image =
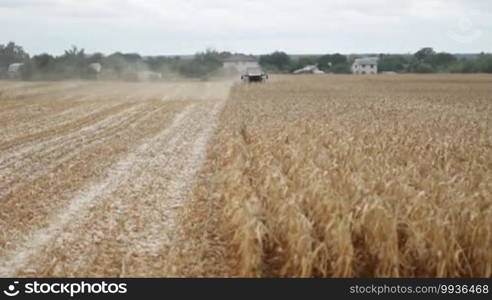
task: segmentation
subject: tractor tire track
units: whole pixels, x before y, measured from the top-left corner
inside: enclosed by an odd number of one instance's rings
[[[43,248],[49,242],[56,236],[60,235],[65,227],[70,223],[74,222],[81,217],[83,217],[90,204],[100,198],[110,194],[117,188],[122,181],[130,179],[135,161],[146,155],[151,147],[164,136],[167,136],[175,123],[184,118],[191,109],[187,108],[177,116],[173,124],[156,136],[147,141],[145,141],[135,150],[131,152],[125,157],[113,165],[108,172],[108,176],[102,181],[94,182],[81,189],[72,199],[67,207],[57,214],[48,222],[48,226],[40,229],[30,234],[30,238],[26,239],[23,245],[0,260],[0,276],[8,277],[12,276]]]
[[[165,256],[173,243],[174,235],[179,225],[179,209],[185,205],[189,189],[204,159],[207,142],[215,130],[215,120],[225,101],[204,101],[188,107],[175,118],[172,125],[167,128],[114,165],[105,180],[89,185],[78,193],[70,202],[69,207],[51,221],[48,226],[34,233],[28,243],[12,257],[5,260],[9,262],[0,266],[0,276],[23,274],[21,270],[24,266],[29,265],[28,272],[55,275],[59,272],[75,275],[98,276],[160,276],[172,273],[171,258]],[[49,268],[37,263],[45,259],[50,259]],[[56,249],[67,249],[62,254]]]
[[[60,126],[47,130],[38,133],[25,135],[17,138],[13,140],[3,142],[0,146],[0,153],[13,147],[22,145],[28,143],[36,142],[50,136],[57,136],[70,133],[77,132],[79,128],[84,126],[89,127],[95,122],[99,120],[103,120],[108,115],[122,111],[127,108],[135,105],[135,103],[124,103],[111,107],[102,111],[77,120],[73,122],[69,125]]]
[[[58,166],[78,156],[80,152],[95,145],[102,144],[106,142],[115,136],[123,133],[125,128],[138,126],[142,122],[148,119],[151,115],[156,113],[165,108],[164,106],[157,107],[149,103],[148,106],[142,107],[142,110],[127,112],[121,120],[106,122],[111,126],[97,128],[97,131],[90,131],[79,134],[75,138],[56,145],[47,151],[40,151],[29,157],[23,159],[23,167],[19,168],[17,163],[15,171],[10,170],[5,174],[15,174],[12,176],[3,175],[0,169],[0,177],[3,181],[0,185],[0,199],[6,195],[12,193],[40,177],[48,174]]]
[[[0,116],[2,116],[2,123],[8,119],[2,115],[6,114],[11,118],[18,108],[22,108],[22,114],[16,114],[17,117],[38,117],[43,115],[45,111],[43,109],[46,105],[50,106],[61,105],[66,105],[65,100],[74,99],[90,95],[90,93],[80,94],[75,92],[80,90],[83,92],[89,84],[62,85],[61,88],[55,84],[51,83],[51,89],[42,91],[28,92],[22,89],[28,89],[27,91],[33,90],[29,86],[19,87],[20,92],[16,94],[5,90],[0,90],[0,101],[11,103],[10,105],[4,105],[0,110]]]
[[[112,106],[116,106],[116,103],[95,103],[85,104],[81,102],[74,102],[70,107],[60,110],[52,111],[38,118],[22,120],[6,126],[2,126],[2,131],[0,134],[3,141],[12,140],[19,135],[19,132],[31,134],[36,134],[58,126],[67,126],[75,120],[83,118],[102,111]],[[33,121],[36,121],[36,126],[33,126]]]
[[[187,205],[191,186],[204,160],[209,139],[214,134],[217,117],[225,102],[232,82],[213,82],[207,83],[174,82],[154,84],[93,83],[87,90],[87,97],[82,93],[71,91],[67,98],[53,90],[45,95],[28,92],[13,113],[26,120],[33,116],[33,127],[20,124],[12,125],[20,131],[13,145],[0,146],[0,195],[0,276],[173,276],[180,252],[172,247],[179,244],[177,234],[182,231],[182,215]],[[88,110],[98,99],[103,106],[109,104],[115,110],[95,117],[91,112],[86,123],[76,124],[66,117],[76,113],[79,102]],[[54,119],[52,128],[42,112],[49,113]],[[16,91],[21,95],[25,86]],[[50,99],[49,93],[57,95]]]
[[[48,176],[43,176],[24,189],[20,189],[1,200],[0,213],[0,258],[5,253],[9,253],[19,245],[30,240],[32,236],[32,232],[49,225],[50,219],[55,215],[64,211],[63,207],[69,204],[72,195],[82,188],[87,181],[98,183],[104,179],[112,164],[116,163],[120,157],[136,148],[141,140],[154,136],[164,127],[171,122],[172,117],[188,104],[184,102],[177,103],[161,103],[162,107],[154,113],[147,115],[146,119],[126,127],[120,135],[116,135],[106,145],[98,143],[89,148],[74,159],[66,162],[52,170]]]
[[[113,106],[100,112],[88,116],[82,120],[76,121],[71,123],[71,126],[59,133],[55,130],[44,131],[43,134],[37,134],[38,140],[19,145],[6,150],[0,151],[1,156],[0,163],[0,172],[5,169],[13,163],[20,162],[27,156],[30,154],[42,151],[46,153],[59,147],[61,142],[62,143],[78,138],[80,134],[93,132],[106,126],[110,126],[111,122],[125,116],[129,112],[136,109],[139,105],[135,103],[126,103]],[[14,144],[13,140],[10,144]]]

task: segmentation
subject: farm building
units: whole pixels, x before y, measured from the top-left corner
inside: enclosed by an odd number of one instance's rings
[[[88,67],[89,73],[89,77],[93,79],[99,79],[102,69],[102,65],[99,63],[90,63]]]
[[[378,72],[378,58],[376,57],[365,57],[361,58],[356,58],[351,68],[353,74],[377,74]]]
[[[89,69],[94,72],[96,73],[100,73],[102,69],[102,65],[99,63],[92,63],[89,65]]]
[[[324,74],[324,72],[320,70],[319,69],[317,65],[308,65],[300,69],[293,71],[293,74]]]
[[[24,63],[12,63],[14,64],[10,64],[8,68],[8,72],[7,73],[9,78],[14,79],[19,77],[23,66],[24,66]]]
[[[252,68],[260,68],[258,61],[254,56],[250,56],[241,54],[236,54],[224,59],[223,60],[223,68],[227,70],[234,70],[240,73],[245,73],[247,69]]]

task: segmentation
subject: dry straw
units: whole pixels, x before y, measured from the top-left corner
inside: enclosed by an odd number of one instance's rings
[[[353,77],[349,76],[285,77],[264,85],[239,85],[234,88],[222,118],[222,126],[209,155],[207,178],[196,189],[195,196],[210,201],[222,221],[213,230],[222,238],[224,251],[229,253],[229,275],[299,277],[324,276],[344,277],[359,276],[416,276],[423,277],[492,276],[492,78],[485,76],[408,76]]]

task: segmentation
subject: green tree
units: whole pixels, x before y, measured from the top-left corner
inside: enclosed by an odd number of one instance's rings
[[[205,79],[211,75],[222,67],[222,63],[220,54],[216,50],[208,49],[204,52],[200,52],[196,54],[193,60],[186,61],[184,60],[178,61],[178,71],[183,75],[189,77],[193,77]]]
[[[291,59],[289,55],[288,55],[284,52],[278,51],[276,51],[270,54],[260,56],[259,64],[266,70],[271,71],[286,72],[290,71],[291,65]]]
[[[341,54],[337,53],[333,54],[329,54],[321,56],[317,59],[318,66],[321,70],[326,71],[332,71],[333,73],[333,66],[338,65],[335,69],[336,69],[340,70],[345,68],[348,63],[347,57]]]
[[[378,66],[378,70],[381,72],[404,72],[407,65],[408,65],[409,61],[407,57],[403,55],[381,54],[379,57]]]
[[[304,67],[308,65],[317,65],[317,57],[315,56],[302,56],[304,57],[300,57],[298,60],[292,61],[291,60],[290,72]]]
[[[47,72],[54,71],[54,66],[56,61],[54,57],[48,54],[43,54],[32,57],[32,61],[38,71]]]
[[[409,65],[409,71],[417,73],[432,73],[436,70],[434,64],[436,53],[432,47],[426,47],[421,49],[414,54],[414,59],[412,59]]]
[[[17,45],[13,42],[10,42],[6,45],[0,45],[0,67],[7,68],[10,64],[15,63],[24,63],[28,61],[29,59],[29,55],[25,52],[21,46]]]
[[[73,45],[70,49],[66,50],[64,54],[56,59],[57,72],[61,78],[59,79],[79,78],[83,77],[87,69],[87,61],[84,49],[80,49]]]
[[[488,54],[482,53],[482,55],[481,53],[477,59],[477,62],[478,68],[480,72],[488,73],[492,73],[492,54]]]
[[[452,66],[453,65],[457,62],[457,58],[453,55],[449,53],[443,52],[439,52],[425,60],[425,62],[431,65],[436,71],[443,72],[448,72]]]
[[[140,55],[137,53],[126,53],[116,52],[101,59],[101,64],[106,72],[106,76],[112,72],[112,76],[118,79],[122,79],[130,81],[134,81],[138,80],[138,71],[147,69],[147,66]]]
[[[94,63],[102,63],[105,57],[104,54],[100,53],[94,53],[94,54],[88,57],[87,60],[87,61],[89,64]]]
[[[126,63],[131,64],[137,65],[138,64],[142,62],[142,57],[137,53],[125,53],[127,54],[122,54],[122,56]]]
[[[56,58],[48,54],[42,54],[33,57],[30,61],[29,67],[30,73],[24,74],[24,78],[35,79],[41,79],[46,80],[55,79],[54,76],[56,73]]]
[[[351,71],[350,64],[346,63],[339,63],[331,66],[330,71],[336,74],[347,74],[351,73]]]
[[[435,55],[436,53],[433,48],[429,47],[425,47],[416,52],[414,55],[419,61],[423,61],[428,59]]]
[[[432,64],[435,66],[443,66],[450,65],[456,62],[457,60],[457,58],[453,55],[449,53],[444,52],[440,52],[432,56]]]
[[[315,56],[306,56],[299,58],[298,62],[299,64],[304,66],[309,65],[313,65],[317,64],[317,57]]]
[[[317,63],[319,68],[324,71],[328,72],[339,73],[350,73],[350,65],[346,56],[339,53],[329,54],[321,56],[317,59]]]

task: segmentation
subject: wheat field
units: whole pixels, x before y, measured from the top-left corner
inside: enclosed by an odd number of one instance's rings
[[[340,76],[279,76],[267,85],[235,85],[220,120],[221,126],[209,151],[206,166],[194,189],[193,206],[189,206],[185,233],[202,242],[187,246],[190,254],[182,259],[192,266],[189,275],[204,270],[202,275],[261,277],[460,277],[492,277],[492,77],[475,75]],[[204,256],[215,263],[203,264]]]
[[[484,75],[277,76],[264,84],[246,84],[229,81],[185,81],[150,83],[92,82],[0,82],[0,277],[216,277],[492,277],[492,77]]]
[[[80,82],[0,82],[0,277],[158,277],[174,275],[172,259],[169,254],[173,248],[180,209],[185,203],[192,182],[201,165],[209,138],[214,132],[214,121],[227,98],[230,82],[177,81],[162,83]]]

